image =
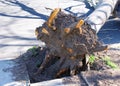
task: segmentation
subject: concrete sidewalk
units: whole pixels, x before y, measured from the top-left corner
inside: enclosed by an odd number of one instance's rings
[[[15,5],[9,2],[10,5],[5,4],[0,1],[0,6],[1,4],[0,10],[1,14],[0,12],[0,31],[1,29],[0,34],[0,58],[12,58],[17,56],[15,55],[19,55],[25,51],[30,47],[35,46],[33,45],[37,45],[36,40],[34,33],[34,31],[36,27],[37,26],[38,26],[41,21],[42,20],[37,19],[27,18],[28,17],[24,18],[21,17],[23,13],[23,17],[27,16],[27,11],[25,14],[25,12],[21,10],[21,8],[17,6],[12,6]],[[8,2],[4,0],[4,2],[8,3]]]
[[[6,59],[8,60],[2,59],[4,60],[0,60],[0,86],[29,86],[30,82],[26,67],[26,65],[21,61],[23,60],[17,59]]]
[[[36,10],[36,9],[39,5],[34,2],[30,2],[26,0],[22,1],[23,0],[0,0],[0,86],[28,86],[29,84],[29,79],[26,68],[25,69],[26,65],[24,63],[19,60],[18,56],[22,54],[28,49],[33,46],[38,45],[38,41],[37,41],[35,36],[34,31],[36,27],[41,25],[43,22],[45,18],[43,19],[41,18],[42,14],[40,15]],[[41,12],[43,12],[43,8],[40,8]],[[47,14],[42,15],[44,16]],[[35,9],[35,10],[33,9],[34,7]],[[36,0],[38,1],[40,0]]]

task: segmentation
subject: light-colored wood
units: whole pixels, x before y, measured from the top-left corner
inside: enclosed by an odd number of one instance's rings
[[[80,34],[82,34],[82,30],[81,26],[84,24],[84,20],[79,20],[75,27],[75,28],[79,29]]]
[[[44,27],[42,30],[42,33],[49,35],[49,33]]]
[[[53,22],[53,21],[57,15],[60,10],[60,8],[55,8],[57,9],[54,9],[49,18],[47,24],[48,22],[48,26],[51,27],[51,25]]]

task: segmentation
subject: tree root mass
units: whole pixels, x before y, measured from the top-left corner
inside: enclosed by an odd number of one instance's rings
[[[88,25],[85,21],[74,16],[69,14],[65,14],[64,12],[60,11],[57,10],[57,14],[54,13],[54,10],[51,14],[50,17],[47,22],[46,22],[41,26],[36,29],[36,33],[38,41],[39,40],[41,40],[46,43],[46,47],[48,48],[45,58],[39,68],[39,69],[36,74],[38,75],[44,73],[45,76],[49,76],[53,78],[65,76],[63,75],[74,75],[80,73],[80,71],[84,70],[85,64],[86,66],[85,62],[83,62],[86,57],[85,58],[85,54],[91,54],[94,52],[102,51],[108,48],[106,47],[108,46],[102,46],[102,43],[99,42],[95,31],[91,29],[90,25]],[[51,22],[48,22],[49,21]]]

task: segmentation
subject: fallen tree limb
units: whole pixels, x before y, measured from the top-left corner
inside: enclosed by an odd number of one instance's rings
[[[94,12],[92,13],[85,19],[87,23],[91,26],[91,28],[97,32],[98,33],[101,28],[109,17],[113,11],[115,7],[116,3],[117,5],[118,0],[102,0],[102,1],[95,10],[96,11],[92,11]]]

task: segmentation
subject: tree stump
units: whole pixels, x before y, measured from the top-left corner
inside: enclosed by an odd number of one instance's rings
[[[82,19],[78,19],[78,18],[74,16],[69,14],[65,14],[65,13],[61,11],[62,10],[58,8],[54,10],[53,11],[51,14],[49,19],[41,26],[37,28],[36,29],[35,33],[36,31],[37,39],[40,40],[41,40],[46,43],[46,47],[48,48],[45,59],[44,60],[36,74],[40,74],[44,72],[46,76],[47,75],[49,74],[52,78],[59,77],[60,77],[66,74],[69,75],[74,75],[80,73],[80,71],[84,70],[86,68],[84,68],[86,64],[84,61],[85,61],[85,55],[87,54],[91,54],[94,52],[102,51],[107,49],[107,46],[102,46],[102,43],[99,42],[96,33],[93,29],[91,29],[90,25]]]

